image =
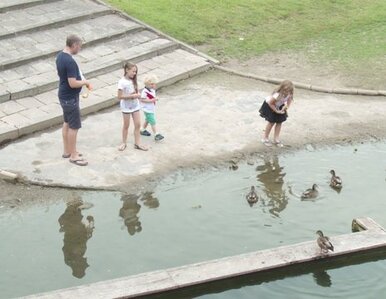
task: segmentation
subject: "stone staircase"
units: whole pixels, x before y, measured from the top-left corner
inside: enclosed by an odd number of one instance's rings
[[[189,47],[123,14],[100,2],[91,0],[1,0],[0,7],[0,144],[57,124],[62,123],[62,113],[57,96],[58,79],[55,64],[55,55],[64,48],[66,35],[73,33],[78,34],[84,40],[82,51],[75,56],[85,76],[93,83],[94,89],[88,98],[81,101],[82,114],[85,115],[116,104],[117,83],[123,72],[122,68],[123,62],[128,60],[137,64],[139,69],[139,83],[142,88],[142,77],[149,72],[159,77],[159,87],[171,84],[209,69],[213,63],[211,59]]]

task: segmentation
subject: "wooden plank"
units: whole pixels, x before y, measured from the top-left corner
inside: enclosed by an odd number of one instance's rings
[[[349,256],[361,252],[386,247],[386,231],[370,218],[362,218],[354,220],[368,230],[360,232],[331,237],[331,241],[335,247],[335,251],[326,255],[321,254],[315,240],[281,247],[253,252],[189,265],[146,273],[72,288],[43,294],[33,295],[25,298],[132,298],[146,295],[163,293],[164,292],[207,283],[229,278],[236,277],[268,270],[279,269],[293,265],[324,259],[330,259],[341,256]]]
[[[360,230],[378,230],[385,231],[384,228],[377,223],[372,219],[368,217],[364,217],[366,218],[358,218],[353,220],[352,226],[353,230],[359,229]]]

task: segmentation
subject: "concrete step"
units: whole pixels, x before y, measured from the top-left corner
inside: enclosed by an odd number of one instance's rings
[[[55,89],[32,97],[28,97],[13,101],[10,101],[0,104],[0,144],[43,129],[62,123],[62,111],[57,99],[57,90]],[[165,86],[190,77],[209,69],[212,65],[204,58],[180,49],[157,56],[146,59],[138,63],[139,73],[139,85],[143,88],[143,77],[149,73],[156,75],[159,79],[159,87]],[[82,114],[85,115],[110,107],[117,103],[117,82],[123,75],[123,69],[99,75],[92,79],[94,89],[87,99],[82,99],[81,104]]]
[[[128,60],[136,62],[162,54],[177,48],[178,44],[166,39],[158,38],[158,36],[152,32],[143,30],[129,35],[121,39],[90,47],[84,50],[75,57],[82,69],[83,74],[88,78],[92,78],[98,75],[113,71],[121,68],[124,61]],[[57,88],[58,84],[58,79],[55,64],[55,57],[52,58],[33,62],[10,70],[0,71],[0,103],[12,100],[16,100],[24,97],[31,96]]]
[[[58,27],[80,21],[89,18],[93,18],[111,13],[111,10],[107,7],[91,1],[83,0],[63,0],[59,2],[50,2],[35,6],[3,13],[0,20],[0,40],[26,33],[51,28]]]
[[[45,3],[58,2],[63,0],[1,0],[0,5],[0,13],[3,13],[8,11],[24,9],[30,7],[43,4]]]
[[[28,33],[23,35],[5,39],[1,41],[0,54],[0,70],[7,70],[34,61],[55,56],[57,52],[63,49],[66,37],[70,34],[76,33],[84,40],[83,47],[85,48],[98,43],[104,42],[118,38],[130,33],[143,29],[144,27],[132,21],[122,18],[118,15],[114,14],[110,14],[92,19],[86,20],[79,23],[75,23],[52,29],[48,29],[36,32]]]

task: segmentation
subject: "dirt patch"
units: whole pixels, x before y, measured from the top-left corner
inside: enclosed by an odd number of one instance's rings
[[[289,51],[287,52],[270,53],[243,61],[236,59],[225,59],[222,65],[236,70],[250,73],[262,76],[287,79],[308,84],[321,86],[329,88],[350,88],[373,89],[386,89],[385,76],[386,78],[386,70],[381,62],[375,62],[370,65],[363,66],[359,65],[350,67],[350,70],[344,68],[337,62],[327,62],[319,63],[310,59],[308,53]]]

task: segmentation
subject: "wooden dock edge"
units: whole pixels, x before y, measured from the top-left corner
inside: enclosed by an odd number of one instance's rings
[[[221,280],[269,270],[282,269],[289,266],[323,259],[324,260],[353,255],[357,253],[386,247],[386,231],[370,217],[353,219],[353,226],[357,227],[363,231],[348,234],[329,237],[335,248],[334,252],[327,255],[322,255],[315,241],[306,242],[243,254],[219,259],[151,272],[105,281],[29,296],[24,298],[112,298],[134,298],[142,296],[160,294],[174,290],[180,290],[184,288]]]

